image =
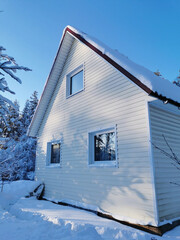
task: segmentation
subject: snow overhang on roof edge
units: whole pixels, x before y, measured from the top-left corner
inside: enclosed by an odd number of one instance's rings
[[[97,39],[90,37],[86,34],[68,25],[64,30],[57,53],[52,66],[51,70],[44,87],[43,92],[40,99],[34,115],[30,125],[27,132],[27,135],[30,135],[31,129],[35,120],[38,109],[44,95],[47,85],[49,79],[55,64],[58,55],[63,42],[65,36],[67,32],[90,48],[113,66],[129,79],[132,81],[147,93],[151,96],[155,97],[167,103],[167,102],[176,106],[180,108],[180,88],[177,86],[171,83],[167,80],[159,77],[149,70],[141,66],[134,63],[126,57],[121,54],[116,52],[116,51],[111,49]],[[167,89],[163,89],[162,84],[166,83]],[[41,120],[42,120],[46,111],[45,107],[44,113]],[[38,131],[39,126],[36,131],[36,135]],[[172,93],[174,89],[175,93]],[[131,66],[129,68],[128,64]],[[170,94],[167,92],[170,91]],[[160,89],[157,88],[160,87]]]
[[[180,107],[180,88],[173,84],[167,80],[155,75],[154,73],[147,69],[139,65],[134,63],[126,57],[115,50],[113,50],[108,47],[104,44],[102,43],[98,40],[90,37],[86,34],[70,26],[67,26],[65,30],[65,34],[67,31],[70,33],[76,38],[82,42],[89,47],[99,55],[112,65],[123,74],[151,96],[158,98],[163,101],[167,101],[172,104],[178,107]],[[177,93],[172,93],[172,90],[171,93],[172,97],[168,97],[165,93],[164,95],[162,89],[158,89],[158,87],[160,88],[162,83],[163,85],[165,82],[168,87],[166,90],[167,92],[171,90],[169,87]],[[124,67],[121,65],[126,65],[128,68],[128,64],[132,66],[129,69],[132,71],[129,71]],[[136,73],[132,73],[136,70],[132,68],[137,68]],[[118,63],[121,61],[126,63],[120,64]],[[147,75],[152,75],[148,77],[153,79],[149,79],[148,80]],[[137,74],[138,69],[139,73]]]

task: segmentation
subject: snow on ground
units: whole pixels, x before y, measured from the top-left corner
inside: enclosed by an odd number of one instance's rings
[[[33,191],[33,188],[36,188],[37,183],[29,181],[17,181],[5,186],[4,192],[0,194],[0,240],[31,240],[29,239],[38,240],[61,240],[99,240],[105,239],[110,240],[114,239],[133,240],[180,240],[180,226],[160,237],[143,232],[104,218],[99,217],[93,213],[66,206],[62,206],[46,201],[36,199],[35,197],[27,198],[21,197],[27,195],[27,191]],[[17,189],[16,197],[12,200],[9,194],[12,192],[15,193]],[[6,205],[2,200],[7,195],[10,197],[6,199]]]
[[[1,193],[0,191],[0,206],[7,209],[22,197],[27,196],[28,196],[30,192],[34,192],[33,191],[36,187],[40,185],[40,182],[36,181],[32,181],[18,180],[20,181],[16,181],[9,183],[5,183],[3,187],[3,192]],[[1,182],[0,185],[1,187]]]

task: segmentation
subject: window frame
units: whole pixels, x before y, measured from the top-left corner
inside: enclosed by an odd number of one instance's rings
[[[48,167],[59,167],[61,166],[61,162],[62,148],[62,142],[60,140],[57,140],[53,141],[47,142],[47,146],[46,165]],[[56,144],[60,144],[60,153],[59,151],[60,156],[59,163],[51,163],[52,150],[52,146]]]
[[[111,126],[113,127],[101,128],[88,132],[88,166],[91,167],[118,167],[117,149],[117,135],[116,126]],[[109,133],[112,132],[116,133],[115,134],[115,160],[97,161],[95,161],[95,142],[94,138],[96,134],[100,134]]]
[[[76,68],[72,71],[66,75],[66,98],[69,98],[83,91],[84,91],[84,64],[82,64]],[[80,72],[83,71],[83,88],[76,92],[72,94],[71,95],[72,89],[72,77],[76,75]]]

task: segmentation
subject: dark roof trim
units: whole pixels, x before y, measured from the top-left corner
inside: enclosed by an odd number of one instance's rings
[[[168,101],[168,103],[170,103],[178,107],[180,107],[180,103],[177,102],[171,99],[167,98],[164,96],[160,95],[156,92],[154,92],[149,88],[145,85],[139,80],[125,69],[118,64],[113,60],[111,58],[104,54],[98,49],[91,44],[80,35],[74,32],[74,31],[67,27],[64,34],[63,38],[63,40],[66,33],[67,32],[71,33],[73,36],[82,42],[94,51],[108,62],[123,74],[137,85],[146,92],[150,95],[159,99],[163,101]]]
[[[180,103],[177,102],[171,99],[170,99],[158,94],[157,92],[152,92],[150,95],[157,98],[161,100],[166,104],[169,103],[179,108],[180,108]]]

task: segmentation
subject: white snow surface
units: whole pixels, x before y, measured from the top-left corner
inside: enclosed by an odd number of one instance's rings
[[[109,240],[117,239],[128,240],[176,240],[180,239],[180,227],[177,227],[171,231],[163,235],[163,237],[156,236],[121,224],[114,221],[99,217],[95,214],[90,212],[70,207],[55,204],[49,201],[42,200],[38,200],[34,197],[28,198],[21,197],[27,195],[27,191],[33,191],[39,183],[30,181],[16,181],[5,186],[4,190],[1,194],[0,199],[11,192],[13,194],[6,200],[6,204],[3,207],[0,202],[0,240],[32,240],[30,239],[37,240],[60,240],[58,239],[67,240],[100,240],[104,239]],[[12,198],[14,199],[15,194],[16,201],[13,202]]]
[[[57,203],[65,203],[71,206],[81,208],[85,210],[90,210],[94,212],[97,212],[108,215],[110,214],[114,219],[122,221],[129,222],[134,224],[149,225],[153,225],[153,222],[150,221],[148,222],[144,220],[139,220],[131,218],[129,218],[126,216],[114,214],[107,212],[99,208],[98,206],[89,204],[82,202],[77,201],[68,199],[60,199],[60,200],[52,198],[44,198],[47,200]],[[172,220],[171,220],[167,220],[163,222],[165,224],[170,223],[171,225],[172,221]],[[175,219],[174,218],[173,221],[179,220],[179,218]]]
[[[169,99],[171,99],[179,103],[180,103],[180,88],[174,84],[173,84],[168,80],[155,75],[152,71],[149,70],[142,66],[135,63],[122,54],[117,51],[112,49],[100,41],[95,38],[88,35],[71,26],[66,26],[70,29],[77,34],[78,34],[91,44],[118,64],[134,76],[142,83],[154,92],[157,92],[158,94],[163,96]]]
[[[37,181],[20,180],[18,181],[11,182],[9,183],[5,183],[3,188],[3,192],[0,192],[0,204],[1,208],[7,209],[11,208],[9,207],[14,204],[22,197],[28,196],[31,191],[32,193],[35,188],[40,185],[41,182]],[[1,182],[0,185],[1,187]]]

